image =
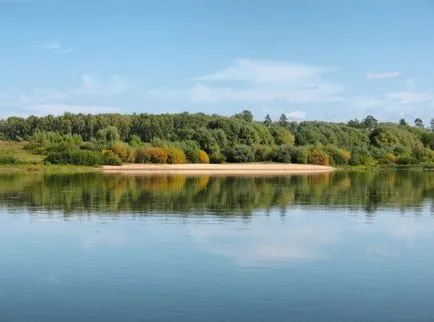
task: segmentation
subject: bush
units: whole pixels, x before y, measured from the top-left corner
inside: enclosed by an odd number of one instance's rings
[[[330,165],[330,157],[325,152],[318,148],[314,148],[309,152],[308,159],[308,163],[316,165]]]
[[[66,150],[75,149],[79,148],[83,141],[81,136],[68,134],[66,135],[62,135],[58,133],[41,131],[36,131],[30,138],[28,143],[25,147],[35,153],[44,154],[48,152],[52,152],[56,151],[60,152]]]
[[[98,152],[82,150],[73,150],[69,152],[70,158],[69,163],[74,165],[91,166],[95,166],[102,165],[103,161],[102,154]]]
[[[193,141],[183,141],[179,143],[178,142],[178,147],[182,149],[184,152],[186,156],[187,160],[187,162],[192,163],[199,163],[199,150],[200,150],[197,144]]]
[[[352,150],[351,154],[350,165],[355,165],[353,166],[360,165],[375,165],[376,161],[375,160],[372,156],[368,149],[364,148],[356,148]]]
[[[238,163],[249,162],[253,162],[254,160],[254,156],[252,151],[250,147],[245,145],[235,145],[234,147],[230,148],[226,148],[223,152],[229,162]]]
[[[111,165],[115,166],[120,165],[122,164],[122,160],[115,154],[111,150],[107,150],[103,152],[103,164],[106,165]]]
[[[167,149],[168,154],[167,163],[172,164],[183,164],[187,163],[187,159],[185,153],[180,149],[175,147],[171,147]]]
[[[255,161],[260,162],[266,162],[271,161],[272,153],[273,151],[271,147],[266,145],[254,145],[253,150]]]
[[[209,164],[210,162],[208,154],[205,151],[201,150],[198,153],[198,155],[199,163],[204,164]]]
[[[138,148],[143,146],[143,143],[140,137],[139,136],[134,134],[130,138],[129,144],[133,147]]]
[[[271,128],[271,133],[274,139],[274,142],[278,145],[293,145],[295,141],[295,137],[292,134],[292,133],[282,127],[274,126]]]
[[[433,161],[434,159],[434,151],[428,148],[415,147],[412,151],[412,155],[418,160],[418,163],[428,163]]]
[[[220,164],[225,162],[226,160],[225,156],[220,152],[215,152],[210,155],[210,163],[216,164]]]
[[[167,150],[163,148],[153,148],[149,149],[151,163],[163,164],[167,163],[168,157],[169,155],[168,150]]]
[[[272,153],[272,160],[273,162],[284,163],[291,163],[291,147],[288,145],[280,145],[279,147],[278,145]]]
[[[111,149],[114,153],[116,155],[124,162],[134,162],[135,160],[136,155],[136,151],[134,148],[127,144],[122,142],[117,142],[112,145]]]
[[[397,158],[396,163],[400,165],[414,165],[418,163],[418,160],[414,157],[412,155],[406,154],[407,155],[402,155]]]
[[[51,164],[68,164],[84,166],[97,166],[103,164],[103,156],[101,153],[92,151],[84,150],[80,150],[68,150],[61,152],[50,152],[45,159],[45,162]]]
[[[98,140],[99,141],[103,144],[105,145],[109,145],[115,142],[120,140],[120,137],[119,132],[117,128],[113,126],[109,126],[105,128],[98,131],[96,136]]]
[[[385,158],[388,163],[396,163],[396,159],[397,159],[395,155],[391,153],[386,153]]]
[[[333,165],[348,165],[349,162],[351,158],[351,153],[343,149],[340,149],[334,146],[327,146],[326,149],[327,152],[330,157],[331,161]]]
[[[291,161],[292,163],[303,164],[307,164],[308,162],[309,153],[309,149],[306,147],[291,147]]]
[[[3,165],[15,165],[21,163],[21,161],[16,158],[12,156],[0,156],[0,164]]]
[[[136,151],[136,155],[135,162],[138,163],[149,163],[151,162],[149,150],[151,148],[147,147],[144,147],[146,148],[137,149]]]

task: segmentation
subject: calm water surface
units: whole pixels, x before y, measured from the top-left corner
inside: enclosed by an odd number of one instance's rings
[[[111,176],[99,174],[53,175],[29,174],[0,174],[0,322],[117,321],[393,321],[434,321],[434,250],[434,172],[412,171],[385,171],[284,177],[254,177]]]

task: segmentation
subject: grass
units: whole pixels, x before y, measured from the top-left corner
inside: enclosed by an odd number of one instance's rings
[[[42,165],[44,157],[41,155],[37,155],[32,153],[24,148],[26,143],[24,142],[20,142],[0,141],[0,163],[3,165],[14,165],[21,164],[34,165],[38,165],[38,164]],[[16,162],[12,162],[13,159]]]
[[[100,168],[96,167],[73,166],[67,165],[44,165],[44,156],[32,153],[31,151],[25,149],[26,142],[0,141],[0,172],[12,172],[16,171],[29,172],[37,172],[42,171],[50,173],[87,172],[93,172],[100,171]]]

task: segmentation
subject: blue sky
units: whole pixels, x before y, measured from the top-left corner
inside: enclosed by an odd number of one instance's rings
[[[233,114],[243,109],[250,109],[259,120],[268,112],[276,119],[283,112],[295,120],[312,119],[340,121],[372,114],[381,120],[397,120],[404,117],[410,120],[420,117],[427,121],[434,116],[434,35],[434,2],[429,0],[384,0],[380,1],[310,0],[301,1],[281,0],[93,0],[0,0],[0,116],[60,114],[66,111],[92,113],[107,112],[141,113],[182,112],[180,111]]]

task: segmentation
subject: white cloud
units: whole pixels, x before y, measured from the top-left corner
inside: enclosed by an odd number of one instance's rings
[[[61,44],[61,43],[54,41],[50,41],[48,42],[36,42],[32,43],[33,47],[41,49],[55,53],[65,54],[73,52],[72,48],[66,47]]]
[[[117,107],[108,106],[86,105],[62,104],[41,104],[29,106],[29,111],[32,111],[32,115],[45,115],[49,114],[58,115],[62,114],[66,112],[77,113],[92,113],[96,114],[101,113],[117,113],[122,111],[122,109]]]
[[[92,113],[115,112],[120,112],[121,109],[104,104],[98,105],[105,98],[124,94],[130,87],[130,83],[118,76],[111,76],[105,79],[97,76],[83,75],[81,85],[75,88],[69,89],[57,89],[35,88],[29,90],[25,90],[16,88],[6,88],[0,91],[0,116],[3,117],[19,114],[24,116],[32,114],[40,115],[47,114],[60,114],[66,111],[78,113]],[[96,105],[82,102],[84,98],[89,99],[93,102],[97,101]]]
[[[297,119],[305,119],[307,115],[307,113],[302,111],[293,111],[295,112],[286,113],[286,115],[288,118]]]
[[[408,79],[405,84],[406,90],[408,91],[412,91],[416,88],[417,84],[416,80],[414,79]]]
[[[418,92],[407,91],[404,91],[400,92],[395,92],[387,93],[385,97],[387,99],[385,100],[390,100],[396,102],[396,103],[405,105],[412,104],[429,103],[433,103],[434,101],[434,95],[430,93]]]
[[[110,76],[107,80],[103,80],[97,75],[85,74],[81,76],[82,86],[79,88],[71,90],[70,93],[74,95],[117,95],[125,93],[129,88],[130,86],[128,82],[119,76],[117,75]]]
[[[365,76],[366,79],[371,80],[385,79],[398,77],[400,74],[400,73],[395,71],[377,72],[368,71]]]
[[[255,103],[261,104],[267,102],[314,103],[339,101],[343,99],[341,95],[344,89],[340,83],[326,79],[326,75],[332,69],[288,62],[259,61],[243,59],[237,61],[228,67],[207,75],[194,78],[196,83],[191,88],[181,89],[160,89],[149,91],[147,94],[155,98],[176,100],[183,99],[195,102],[222,102]]]
[[[235,61],[232,65],[226,68],[204,76],[196,77],[195,80],[208,82],[212,81],[217,82],[239,82],[255,84],[284,84],[290,82],[298,81],[301,79],[310,79],[319,77],[330,69],[325,68],[289,62],[275,61],[265,61],[257,60],[241,59]]]

